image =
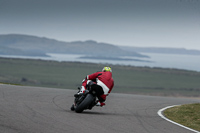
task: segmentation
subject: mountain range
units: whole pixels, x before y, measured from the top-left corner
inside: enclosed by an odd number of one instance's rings
[[[47,38],[28,35],[14,34],[9,34],[5,35],[0,35],[0,55],[10,55],[31,56],[49,56],[46,54],[50,53],[67,54],[76,54],[85,55],[85,57],[83,58],[89,57],[87,58],[104,59],[102,58],[109,59],[117,59],[121,60],[121,56],[137,57],[146,58],[150,58],[149,56],[145,55],[145,53],[149,53],[170,54],[177,54],[196,55],[200,55],[200,51],[198,50],[189,50],[182,48],[168,48],[146,47],[138,47],[118,46],[106,43],[97,42],[92,40],[82,41],[65,42]]]
[[[134,47],[124,46],[120,46],[120,48],[124,50],[132,52],[130,51],[132,51],[140,53],[151,53],[166,54],[172,54],[187,55],[200,55],[200,50],[192,50],[194,49],[189,50],[184,48],[169,48],[165,47],[167,48],[151,47]]]
[[[51,39],[43,37],[32,36],[28,35],[13,34],[9,34],[7,35],[0,35],[0,54],[7,55],[14,55],[35,56],[48,56],[45,54],[50,53],[71,54],[77,54],[93,56],[114,57],[124,56],[145,57],[149,57],[133,51],[127,51],[120,48],[114,45],[106,43],[99,43],[93,40],[81,41],[68,42],[58,41],[54,39]]]

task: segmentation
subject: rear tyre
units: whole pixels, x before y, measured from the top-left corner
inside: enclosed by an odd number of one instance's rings
[[[88,94],[84,100],[78,105],[76,106],[75,111],[76,113],[80,113],[84,111],[83,110],[88,108],[92,103],[94,98],[91,94]]]

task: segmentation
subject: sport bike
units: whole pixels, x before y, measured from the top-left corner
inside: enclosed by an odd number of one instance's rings
[[[89,109],[90,110],[97,104],[98,100],[98,96],[102,94],[103,92],[102,88],[99,86],[94,82],[90,82],[87,86],[86,88],[87,88],[84,93],[80,94],[75,96],[74,103],[71,108],[71,110],[75,111],[76,113],[80,113],[84,111],[85,110]]]

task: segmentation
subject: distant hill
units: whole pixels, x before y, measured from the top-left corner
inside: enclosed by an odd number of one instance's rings
[[[183,48],[166,48],[150,47],[134,47],[124,46],[120,46],[121,49],[126,50],[131,52],[132,51],[138,52],[141,53],[152,53],[167,54],[180,54],[184,55],[182,54],[187,55],[200,55],[200,50],[190,50]]]
[[[144,57],[148,57],[148,56],[137,53],[138,52],[123,50],[115,45],[104,43],[99,43],[95,41],[91,40],[85,41],[80,41],[68,42],[58,41],[53,39],[49,39],[44,37],[40,37],[27,35],[13,34],[10,34],[6,35],[0,35],[0,45],[1,51],[0,49],[0,54],[15,55],[25,55],[46,56],[46,53],[52,53],[73,54],[79,54],[95,56],[115,57],[122,56],[127,56]]]
[[[46,56],[48,56],[44,53],[39,51],[30,50],[26,50],[26,51],[14,48],[4,47],[6,46],[0,46],[0,54],[3,55],[12,55],[25,56],[23,55],[30,56],[43,56],[41,57]]]

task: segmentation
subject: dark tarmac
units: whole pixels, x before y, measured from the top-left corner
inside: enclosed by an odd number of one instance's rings
[[[70,108],[73,102],[74,98],[73,96],[76,90],[61,89],[47,88],[35,87],[17,86],[0,84],[0,133],[79,133],[77,132],[86,133],[103,133],[101,132],[110,133],[131,133],[188,133],[192,132],[188,130],[173,124],[163,119],[157,114],[158,110],[167,106],[192,103],[196,103],[200,101],[199,99],[179,98],[164,97],[135,95],[129,94],[125,94],[111,93],[107,98],[106,107],[95,107],[91,110],[87,110],[79,114],[71,111]]]

